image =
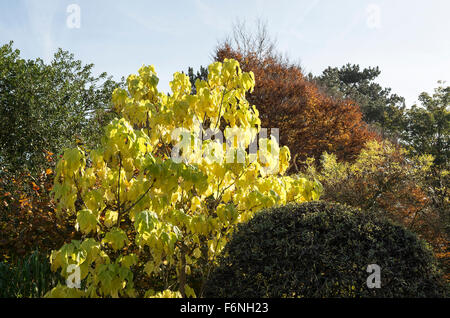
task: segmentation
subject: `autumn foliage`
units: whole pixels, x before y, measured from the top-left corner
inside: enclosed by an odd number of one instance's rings
[[[449,263],[450,257],[449,243],[441,213],[435,206],[436,196],[432,195],[427,177],[432,173],[433,156],[429,155],[411,156],[407,158],[407,152],[397,145],[386,141],[382,142],[368,142],[353,163],[339,162],[334,154],[323,153],[318,170],[309,160],[306,174],[310,177],[320,180],[324,187],[324,200],[348,205],[367,211],[376,211],[377,215],[385,217],[399,224],[416,233],[430,244],[433,248],[446,273],[446,279],[449,280]]]
[[[37,249],[43,253],[59,247],[66,241],[72,239],[74,234],[73,228],[74,220],[66,218],[57,217],[50,193],[53,185],[53,171],[51,167],[54,163],[53,154],[49,153],[47,157],[49,167],[39,175],[32,176],[28,173],[18,173],[12,174],[5,170],[1,170],[0,185],[0,259],[16,259],[27,255]]]
[[[362,120],[362,114],[358,105],[349,100],[337,100],[321,92],[317,86],[306,79],[299,66],[292,64],[273,54],[262,55],[250,51],[242,52],[226,43],[217,48],[215,54],[215,60],[222,61],[226,58],[232,58],[238,60],[244,71],[252,71],[257,79],[255,89],[248,97],[249,102],[255,105],[259,111],[263,127],[270,128],[279,128],[280,144],[288,146],[295,161],[293,165],[298,165],[308,157],[319,158],[324,151],[335,153],[340,160],[353,160],[363,147],[365,142],[376,137]]]

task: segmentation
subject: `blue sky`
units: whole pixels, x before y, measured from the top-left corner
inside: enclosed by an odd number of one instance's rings
[[[25,58],[40,57],[48,61],[58,47],[71,51],[85,63],[94,63],[96,72],[107,72],[117,78],[136,72],[142,64],[154,64],[160,77],[160,89],[167,91],[174,72],[209,64],[211,60],[211,54],[217,42],[230,33],[232,24],[236,19],[245,20],[250,26],[258,18],[266,19],[270,32],[278,39],[278,48],[293,60],[300,62],[306,72],[318,74],[328,66],[340,66],[346,63],[352,63],[364,66],[379,66],[382,72],[379,80],[381,84],[392,88],[393,92],[405,97],[409,105],[415,102],[420,92],[425,91],[433,92],[438,80],[450,81],[450,0],[415,1],[411,0],[366,1],[362,0],[304,0],[300,1],[232,0],[139,1],[135,0],[0,0],[0,44],[13,40]],[[66,23],[69,14],[66,7],[75,3],[80,7],[81,28],[69,28]]]

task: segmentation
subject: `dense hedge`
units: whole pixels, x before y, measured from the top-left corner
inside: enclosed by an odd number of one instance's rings
[[[436,267],[434,256],[423,240],[419,240],[416,235],[402,227],[378,218],[373,214],[365,213],[342,205],[323,202],[312,202],[299,205],[289,205],[261,212],[247,223],[240,225],[227,246],[218,266],[208,280],[205,295],[209,297],[439,297],[445,295],[445,286]],[[378,264],[381,268],[381,288],[368,289],[367,280],[370,275],[367,271],[368,264]]]

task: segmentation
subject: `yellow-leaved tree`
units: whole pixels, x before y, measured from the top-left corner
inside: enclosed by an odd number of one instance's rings
[[[72,149],[66,150],[57,165],[54,188],[54,196],[59,213],[77,214],[77,229],[83,233],[82,239],[66,244],[51,254],[52,268],[67,279],[65,285],[59,285],[48,293],[49,297],[201,297],[206,280],[219,254],[229,239],[236,224],[247,221],[259,210],[293,201],[298,202],[317,200],[323,190],[318,182],[283,175],[289,165],[290,153],[286,147],[280,148],[274,136],[262,138],[258,111],[245,100],[245,93],[254,89],[254,74],[242,72],[237,60],[211,63],[207,81],[197,80],[195,95],[191,93],[190,79],[182,73],[176,73],[170,85],[172,93],[168,95],[157,90],[158,79],[153,66],[143,66],[137,75],[130,75],[127,80],[128,90],[117,89],[112,96],[115,110],[119,116],[105,128],[105,135],[99,148],[92,150]],[[253,146],[260,135],[257,151]],[[222,129],[227,142],[222,142]]]

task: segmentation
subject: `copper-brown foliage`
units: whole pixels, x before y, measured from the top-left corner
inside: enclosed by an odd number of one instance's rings
[[[216,49],[215,60],[222,61],[226,58],[233,58],[239,61],[244,71],[253,71],[256,81],[255,89],[248,97],[249,102],[258,108],[263,128],[280,128],[280,144],[288,146],[297,165],[308,157],[319,158],[324,151],[335,153],[340,160],[353,160],[367,140],[377,137],[369,131],[362,119],[362,114],[358,105],[351,101],[338,101],[324,94],[312,83],[307,80],[299,67],[271,54],[264,56],[249,52],[243,54],[226,43]]]
[[[0,260],[7,259],[16,259],[28,254],[37,249],[43,253],[47,253],[54,249],[60,248],[66,242],[77,238],[73,229],[74,221],[72,217],[57,217],[53,202],[50,194],[53,182],[53,172],[50,166],[55,165],[51,154],[48,155],[49,167],[41,174],[32,176],[28,173],[17,174],[10,174],[6,171],[2,171],[2,176],[0,179]]]

